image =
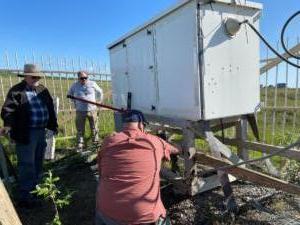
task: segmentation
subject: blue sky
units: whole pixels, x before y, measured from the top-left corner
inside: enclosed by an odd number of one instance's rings
[[[100,60],[102,64],[108,63],[108,56],[107,45],[128,31],[146,21],[150,18],[178,1],[179,0],[71,0],[0,0],[0,6],[1,10],[0,19],[0,57],[6,51],[12,54],[17,51],[19,55],[29,55],[34,52],[40,55],[52,55],[58,57],[75,57],[90,58],[96,60]],[[280,36],[280,29],[288,16],[300,9],[299,0],[278,1],[272,0],[256,0],[264,4],[264,9],[261,24],[262,32],[274,46]],[[288,35],[294,40],[300,33],[300,17],[292,25]]]

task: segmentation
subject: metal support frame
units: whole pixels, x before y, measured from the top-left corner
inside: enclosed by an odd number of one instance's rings
[[[173,128],[176,132],[181,129],[183,137],[183,148],[184,170],[184,176],[180,183],[178,178],[173,184],[176,192],[179,192],[185,194],[194,195],[212,189],[221,185],[224,193],[226,206],[228,210],[236,210],[236,204],[234,199],[230,181],[235,180],[235,177],[230,177],[225,171],[218,171],[217,174],[212,174],[206,177],[198,177],[198,171],[194,156],[197,154],[195,147],[195,138],[200,137],[206,140],[209,144],[212,154],[217,158],[221,159],[223,155],[231,161],[235,163],[241,161],[238,157],[232,153],[228,147],[223,144],[216,138],[211,130],[210,123],[209,121],[205,121],[193,122],[189,121],[146,114],[145,116],[149,122],[155,126],[160,126],[162,129],[167,128],[169,130]],[[171,175],[172,172],[164,169],[162,174],[174,181],[176,177],[174,173]]]
[[[249,156],[248,149],[245,147],[244,142],[247,141],[247,119],[243,117],[240,118],[242,119],[238,121],[236,125],[236,138],[239,142],[238,141],[237,148],[238,156],[245,161],[249,159]]]

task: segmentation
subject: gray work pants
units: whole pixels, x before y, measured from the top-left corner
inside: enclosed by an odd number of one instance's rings
[[[92,135],[93,142],[98,141],[98,124],[97,111],[76,111],[76,120],[77,138],[77,143],[79,144],[83,144],[84,140],[85,129],[85,125],[86,119],[88,119]]]

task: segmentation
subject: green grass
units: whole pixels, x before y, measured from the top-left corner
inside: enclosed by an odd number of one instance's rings
[[[299,102],[300,96],[300,92],[293,88],[287,88],[289,89],[281,88],[266,88],[268,89],[262,88],[261,91],[261,102],[264,102],[264,106],[273,108],[274,106],[281,108],[285,110],[275,110],[271,109],[263,110],[258,113],[258,123],[262,136],[265,140],[266,143],[271,143],[277,145],[286,144],[285,136],[298,135],[300,134],[300,123],[299,116],[300,114],[299,109],[287,109],[290,107],[294,108],[299,106]],[[264,120],[266,120],[265,127],[264,126]],[[280,143],[282,139],[284,143]],[[264,128],[266,131],[264,134]],[[272,122],[275,120],[275,123]]]
[[[74,78],[62,77],[61,78],[57,77],[53,78],[47,77],[40,82],[45,85],[53,96],[57,96],[59,99],[59,106],[58,123],[60,124],[58,137],[75,136],[75,126],[74,122],[75,114],[72,102],[66,98],[67,93],[71,85],[75,82]],[[21,79],[14,74],[0,73],[0,104],[2,106],[7,93],[11,86],[21,81]],[[99,86],[103,89],[104,95],[104,104],[112,104],[111,91],[111,81],[96,81]],[[102,112],[99,121],[105,128],[106,133],[106,129],[110,132],[112,129],[113,125],[111,112],[106,111]],[[0,125],[2,127],[2,122],[1,120]]]
[[[299,112],[295,110],[286,112],[282,111],[262,110],[258,114],[258,124],[261,137],[267,143],[278,145],[285,145],[296,138],[297,135],[300,134],[300,121],[298,117]],[[60,103],[58,119],[59,125],[60,124],[58,137],[74,137],[76,133],[74,120],[75,114],[72,104],[66,97],[67,92],[69,88],[75,80],[71,76],[65,77],[47,77],[41,80],[42,83],[48,87],[49,91],[60,99]],[[300,90],[299,92],[291,88],[286,90],[283,88],[274,89],[276,88],[261,88],[261,101],[268,107],[273,107],[275,103],[277,107],[294,107],[298,102],[298,98],[300,98]],[[113,113],[110,111],[101,111],[99,119],[99,127],[102,137],[111,133],[114,129]],[[19,82],[21,80],[14,74],[0,73],[0,105],[2,105],[5,96],[12,84]],[[111,81],[97,81],[104,91],[104,104],[112,104]],[[63,140],[59,138],[58,147],[65,147],[74,144],[74,138],[72,138]],[[198,140],[197,139],[196,144],[199,148],[206,149],[207,147],[204,141]],[[234,131],[227,131],[225,136],[234,136]],[[249,136],[250,140],[255,140],[250,131]],[[266,125],[264,129],[264,118],[266,118]],[[275,118],[275,122],[273,125],[273,118]],[[1,127],[2,122],[1,120],[0,125]],[[89,134],[87,134],[87,140]],[[285,101],[285,96],[287,97]]]
[[[59,149],[66,149],[75,146],[76,142],[75,137],[76,133],[75,122],[75,111],[72,112],[73,106],[70,100],[66,98],[67,93],[69,88],[75,80],[73,78],[67,79],[63,77],[59,78],[60,77],[53,78],[47,77],[41,80],[42,84],[44,84],[49,90],[52,95],[59,97],[60,101],[58,119],[59,127],[59,131],[56,146]],[[113,112],[106,110],[100,112],[99,118],[99,130],[101,138],[106,136],[113,132],[114,128]],[[16,74],[0,73],[0,105],[2,106],[7,93],[11,86],[21,81],[22,80],[15,75]],[[111,81],[97,81],[97,84],[103,89],[104,95],[104,104],[112,104],[111,91]],[[15,154],[13,154],[14,150],[14,146],[10,146],[8,140],[5,138],[0,138],[0,141],[7,151],[10,158],[13,163],[16,163]],[[90,131],[87,123],[85,140],[87,144],[90,144]],[[0,119],[0,126],[1,128],[4,122]],[[64,137],[70,137],[65,139]]]

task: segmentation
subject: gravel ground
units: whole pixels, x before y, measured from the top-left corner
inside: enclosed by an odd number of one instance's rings
[[[234,215],[226,213],[223,202],[224,198],[220,188],[188,198],[175,196],[170,189],[163,191],[163,195],[164,201],[172,221],[172,225],[193,224],[256,224],[261,225],[272,224],[276,225],[289,224],[300,224],[300,199],[297,199],[295,196],[280,192],[273,189],[261,187],[250,183],[237,181],[232,185],[236,201],[239,206],[239,212]]]
[[[252,224],[263,225],[272,224],[276,225],[289,224],[300,224],[300,198],[268,188],[266,188],[246,182],[237,181],[232,185],[237,204],[239,205],[239,212],[234,215],[225,212],[223,201],[223,194],[220,188],[197,195],[193,197],[177,196],[173,194],[170,186],[162,190],[162,199],[167,209],[173,225],[179,225],[208,224],[218,225],[225,224]],[[63,225],[94,225],[95,192],[97,184],[94,173],[89,168],[96,162],[86,163],[82,160],[70,160],[66,159],[54,165],[54,174],[61,177],[61,185],[70,190],[75,191],[73,196],[71,205],[65,208],[61,213]],[[43,225],[49,223],[54,215],[53,207],[49,202],[45,202],[41,207],[31,210],[16,207],[17,211],[22,221],[23,225]]]

